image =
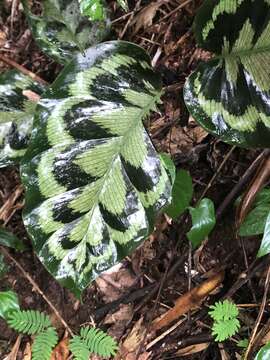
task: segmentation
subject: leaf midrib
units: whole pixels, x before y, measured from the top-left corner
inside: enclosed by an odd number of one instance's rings
[[[255,48],[245,50],[233,51],[228,53],[224,53],[219,55],[214,55],[216,56],[212,59],[225,59],[226,61],[226,58],[240,58],[240,61],[243,57],[255,55],[261,53],[270,52],[270,45],[269,45],[265,47]]]
[[[90,213],[89,224],[90,225],[92,219],[93,213],[98,203],[100,196],[102,190],[104,186],[108,176],[113,166],[113,164],[120,154],[121,152],[121,148],[124,146],[127,133],[137,126],[139,121],[143,121],[143,119],[147,116],[149,112],[154,106],[160,98],[163,91],[159,91],[152,99],[147,107],[143,108],[138,118],[138,122],[134,121],[134,124],[122,135],[118,137],[124,139],[119,146],[118,151],[112,158],[111,164],[108,168],[107,172],[103,175],[101,185],[100,183],[100,188],[96,194],[96,198],[91,210],[83,215],[84,216]],[[85,242],[85,235],[82,239],[78,244],[78,246],[82,244],[82,242]],[[85,234],[88,232],[88,228],[85,233]]]

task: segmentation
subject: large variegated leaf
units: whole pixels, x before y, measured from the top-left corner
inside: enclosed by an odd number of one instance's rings
[[[26,151],[31,132],[34,113],[36,105],[36,101],[29,100],[41,94],[44,89],[42,86],[36,83],[29,77],[20,73],[15,70],[11,70],[0,75],[0,168],[18,162],[25,152]]]
[[[34,37],[41,49],[61,63],[67,63],[71,58],[75,52],[82,52],[90,46],[102,41],[108,32],[108,24],[106,20],[97,22],[92,22],[86,17],[81,14],[80,9],[79,0],[44,0],[38,4],[42,9],[37,9],[36,4],[29,0],[22,0],[23,6]],[[35,15],[39,12],[40,16]]]
[[[166,171],[143,125],[142,121],[159,100],[161,93],[161,78],[151,69],[150,60],[144,50],[137,46],[126,42],[108,42],[86,50],[85,56],[80,55],[65,67],[63,71],[43,97],[37,109],[31,142],[22,166],[22,178],[26,188],[26,208],[24,214],[24,221],[40,259],[58,281],[78,294],[101,272],[109,268],[138,246],[151,230],[154,217],[170,198],[171,184]]]
[[[215,58],[206,63],[202,63],[187,81],[185,88],[185,101],[194,118],[207,130],[227,142],[243,146],[270,147],[270,16],[270,0],[205,0],[195,20],[195,33],[199,46],[216,54]]]

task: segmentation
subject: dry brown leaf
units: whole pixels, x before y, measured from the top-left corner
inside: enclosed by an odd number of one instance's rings
[[[69,339],[67,337],[63,339],[62,339],[55,348],[52,353],[50,360],[67,360],[70,352],[68,347],[69,343]]]
[[[104,320],[104,324],[108,325],[112,325],[109,330],[108,334],[119,340],[123,335],[126,329],[127,325],[131,320],[133,316],[133,305],[131,304],[121,304],[119,310],[112,314],[108,314]]]
[[[117,267],[115,272],[109,272],[103,273],[103,275],[96,279],[96,284],[102,296],[104,302],[107,303],[119,299],[125,292],[128,289],[134,285],[137,279],[131,272],[129,269],[125,268],[120,269],[120,271]]]
[[[104,322],[104,324],[109,325],[114,324],[118,322],[125,322],[130,320],[133,314],[133,308],[132,304],[121,304],[119,310],[112,314],[108,314],[105,319]]]
[[[136,322],[131,331],[120,348],[118,355],[117,360],[123,359],[128,360],[135,360],[136,358],[136,353],[140,345],[144,338],[146,332],[146,328],[143,324],[143,317]],[[148,358],[141,358],[141,360],[145,360]]]
[[[135,24],[135,28],[134,32],[136,33],[142,28],[146,28],[152,25],[154,17],[155,17],[156,13],[160,6],[164,4],[165,0],[159,0],[161,1],[154,2],[148,5],[141,10],[134,18],[131,24],[131,26]]]
[[[177,351],[176,355],[181,356],[187,356],[196,353],[200,352],[208,348],[209,344],[209,342],[205,342],[207,343],[202,343],[198,344],[190,345]]]
[[[255,176],[252,181],[250,186],[243,198],[238,208],[237,213],[237,219],[236,223],[238,228],[242,223],[250,210],[255,200],[256,196],[258,193],[269,179],[270,177],[270,157],[267,158],[262,164],[259,168]]]
[[[216,274],[200,285],[194,288],[189,292],[183,295],[175,302],[175,306],[160,317],[156,318],[153,322],[152,326],[152,330],[156,331],[170,324],[184,314],[200,305],[204,298],[207,296],[220,285],[223,280],[224,276],[224,271],[220,271],[220,272]]]
[[[17,339],[11,351],[3,360],[15,360],[17,359],[17,355],[20,347],[22,336],[23,335],[19,335],[17,338]]]
[[[31,346],[30,342],[27,342],[24,350],[23,356],[23,360],[31,360],[32,357]]]

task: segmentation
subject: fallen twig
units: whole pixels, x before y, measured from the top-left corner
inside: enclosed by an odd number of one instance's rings
[[[62,317],[59,312],[52,303],[43,292],[38,285],[34,280],[24,269],[13,256],[9,254],[9,252],[5,249],[1,245],[0,250],[4,256],[11,260],[20,271],[25,278],[29,281],[35,290],[39,293],[49,306],[55,314],[56,316],[60,321],[64,327],[72,337],[74,335],[72,331],[66,322]]]
[[[38,82],[44,85],[48,85],[48,82],[47,82],[43,79],[37,75],[32,72],[21,65],[10,59],[1,54],[0,55],[0,61],[1,61],[12,67],[17,69],[18,70],[22,73],[32,78],[33,80]]]

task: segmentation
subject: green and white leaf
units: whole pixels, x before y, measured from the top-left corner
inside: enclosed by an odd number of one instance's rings
[[[270,2],[266,0],[205,0],[196,17],[194,25],[195,35],[199,46],[215,54],[214,58],[206,63],[201,63],[195,72],[191,75],[186,83],[184,93],[185,101],[193,117],[208,131],[228,143],[249,147],[270,147],[270,20],[269,16],[270,8]]]
[[[266,220],[266,221],[263,238],[257,256],[260,257],[264,256],[270,253],[270,209]]]
[[[152,70],[150,60],[144,50],[137,46],[126,42],[107,42],[88,49],[84,57],[80,55],[69,63],[41,100],[36,112],[33,134],[30,145],[21,168],[22,179],[26,189],[26,208],[24,212],[24,223],[33,241],[34,248],[42,262],[61,284],[69,288],[78,295],[87,285],[101,273],[119,261],[139,245],[152,230],[153,222],[158,213],[169,201],[171,193],[171,183],[165,167],[158,156],[142,122],[159,101],[162,87],[160,77]]]
[[[109,29],[109,23],[107,19],[97,22],[92,22],[80,12],[80,5],[78,0],[44,0],[39,4],[42,8],[42,12],[38,15],[32,11],[30,0],[22,0],[25,12],[34,37],[37,43],[45,53],[62,63],[67,63],[76,52],[83,52],[90,46],[100,42],[107,36]]]
[[[11,313],[19,311],[20,308],[18,299],[17,294],[12,291],[2,291],[4,292],[0,292],[0,317],[4,318],[6,321],[7,319]]]
[[[253,209],[249,212],[244,221],[241,225],[239,232],[239,236],[253,236],[263,234],[265,229],[267,217],[268,217],[270,206],[270,188],[265,188],[259,192],[256,197],[253,207]]]
[[[268,360],[270,357],[270,342],[269,342],[265,344],[259,351],[256,356],[254,360]]]
[[[36,106],[36,102],[28,100],[27,92],[33,92],[39,95],[43,92],[44,88],[40,85],[36,83],[29,77],[15,70],[11,70],[1,74],[0,77],[0,168],[8,165],[17,163],[25,153],[31,133],[33,118],[33,114]]]

